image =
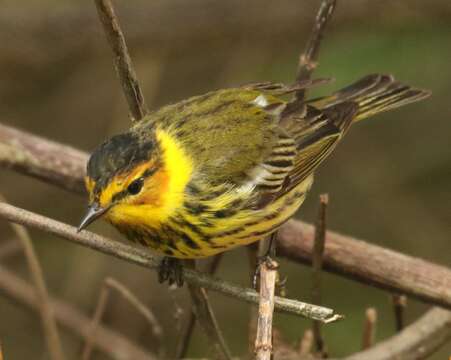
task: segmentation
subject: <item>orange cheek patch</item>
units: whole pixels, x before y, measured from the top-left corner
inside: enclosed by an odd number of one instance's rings
[[[144,187],[140,195],[133,200],[132,204],[139,205],[147,204],[152,205],[155,207],[160,207],[164,205],[164,196],[168,189],[169,180],[169,176],[165,169],[161,169],[158,171],[145,182]]]

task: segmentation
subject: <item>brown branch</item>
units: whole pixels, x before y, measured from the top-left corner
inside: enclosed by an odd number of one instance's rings
[[[328,231],[326,237],[326,242],[323,260],[323,268],[327,271],[338,274],[358,281],[366,285],[370,285],[387,290],[404,294],[422,301],[451,309],[451,270],[445,267],[427,261],[374,245],[351,237]],[[300,263],[310,264],[314,239],[314,229],[311,225],[298,221],[290,221],[279,230],[278,241],[278,255]]]
[[[0,360],[3,360],[4,359],[3,355],[2,344],[0,340]]]
[[[191,310],[188,315],[188,318],[186,322],[186,325],[181,334],[180,339],[177,344],[176,350],[174,358],[177,359],[185,358],[195,325],[196,321],[196,317],[193,311]],[[208,274],[212,275],[216,273],[223,256],[223,253],[213,256],[209,262],[206,269],[204,271]]]
[[[390,360],[394,359],[405,360],[415,359],[418,360],[425,359],[429,356],[441,346],[451,339],[451,312],[438,308],[434,308],[396,335],[393,336],[386,340],[379,343],[367,350],[356,353],[341,360]]]
[[[407,305],[407,300],[406,296],[394,294],[392,297],[393,308],[395,317],[395,327],[397,332],[401,331],[404,327],[405,325],[404,312]]]
[[[31,238],[27,230],[24,226],[13,223],[11,223],[11,227],[16,235],[18,240],[22,247],[28,268],[29,274],[35,289],[39,305],[39,312],[40,314],[45,338],[49,352],[50,358],[54,360],[64,360],[65,358],[55,318],[53,309],[50,304],[47,287],[42,269],[32,243]],[[0,193],[0,201],[6,201],[4,197]]]
[[[375,337],[377,318],[377,312],[375,308],[370,307],[366,309],[365,314],[365,318],[362,339],[362,349],[367,349],[373,346]]]
[[[0,125],[0,166],[4,168],[9,168],[26,175],[31,176],[73,192],[81,193],[85,193],[83,181],[88,154],[65,145],[54,142],[5,125]]]
[[[205,289],[188,283],[188,287],[193,305],[193,311],[199,324],[208,338],[216,354],[215,358],[220,359],[231,360],[232,358],[231,354],[226,344],[210,303]]]
[[[217,320],[205,289],[188,283],[188,289],[191,297],[192,305],[192,312],[195,316],[204,333],[209,340],[211,346],[215,353],[215,358],[219,359],[230,360],[232,357],[218,324]],[[195,260],[186,260],[184,263],[189,267],[195,269],[196,265]],[[211,269],[214,270],[214,264]]]
[[[96,332],[93,336],[93,343],[100,349],[111,356],[111,358],[118,360],[132,359],[137,360],[151,360],[156,358],[137,345],[131,342],[122,336],[104,326],[99,326]],[[32,286],[12,272],[0,266],[0,292],[6,296],[12,299],[17,303],[31,309],[35,310],[39,310],[39,300]],[[57,321],[66,328],[83,338],[89,335],[90,325],[90,318],[71,305],[55,298],[50,297],[50,303],[54,311]]]
[[[143,316],[149,324],[153,334],[158,340],[158,348],[161,349],[162,343],[163,331],[161,326],[152,311],[148,308],[126,287],[118,281],[112,278],[106,278],[103,283],[94,314],[91,323],[89,335],[85,337],[85,343],[81,358],[84,360],[89,360],[94,347],[93,336],[96,332],[101,322],[108,300],[110,296],[111,290],[115,290],[119,294]],[[159,355],[163,355],[162,354],[159,350]]]
[[[150,254],[146,249],[121,243],[87,231],[83,231],[78,233],[76,228],[49,218],[0,202],[0,216],[12,222],[38,229],[112,256],[122,259],[140,266],[152,269],[156,269],[160,267],[160,259]],[[186,282],[206,289],[219,292],[224,295],[243,301],[254,304],[258,304],[259,296],[254,290],[248,288],[244,288],[214,277],[189,269],[183,269],[183,275]],[[332,309],[305,303],[297,300],[275,297],[275,307],[277,311],[294,314],[312,319],[316,319],[328,323],[341,319],[341,315],[335,314]]]
[[[320,206],[315,227],[314,245],[313,249],[312,264],[313,269],[312,274],[313,279],[312,284],[312,303],[319,305],[322,305],[322,266],[325,243],[326,230],[327,228],[326,220],[328,201],[328,194],[320,195]],[[321,325],[318,321],[313,321],[312,326],[314,341],[318,353],[323,354],[325,346],[324,345],[324,341],[321,334]]]
[[[433,304],[446,307],[451,310],[451,271],[445,267],[364,242],[353,238],[328,231],[324,260],[324,269],[364,283],[405,295]],[[77,193],[83,192],[83,177],[87,154],[79,151],[0,124],[0,166],[12,168],[19,172],[37,177],[47,182]],[[302,222],[291,220],[278,232],[278,253],[294,261],[305,263],[311,262],[314,233],[312,226]]]
[[[318,58],[321,41],[328,23],[332,15],[336,5],[336,0],[323,0],[318,11],[315,22],[305,49],[299,60],[298,69],[296,79],[297,82],[301,82],[309,79],[312,73],[317,66],[317,58]],[[303,100],[307,89],[302,89],[296,92],[296,99]]]
[[[109,44],[113,52],[116,71],[120,80],[124,94],[126,98],[131,115],[132,121],[138,121],[146,115],[147,111],[144,98],[129,54],[123,33],[121,29],[110,0],[94,0],[100,20],[102,24]]]
[[[278,264],[273,260],[268,258],[261,263],[259,271],[260,273],[260,299],[258,311],[257,327],[255,343],[255,358],[258,360],[270,360],[273,351],[272,344],[272,335],[274,303],[274,298]]]

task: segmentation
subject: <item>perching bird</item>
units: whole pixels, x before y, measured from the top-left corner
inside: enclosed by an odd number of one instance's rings
[[[129,239],[169,257],[185,259],[206,257],[259,240],[274,232],[296,213],[312,184],[314,171],[337,145],[352,123],[368,117],[427,97],[430,92],[405,86],[388,75],[369,75],[330,96],[304,101],[285,101],[280,97],[318,82],[314,81],[294,86],[266,83],[215,91],[167,106],[149,114],[124,133],[114,136],[96,148],[90,157],[87,168],[86,185],[89,195],[89,210],[80,226],[80,230],[99,217],[104,217]]]

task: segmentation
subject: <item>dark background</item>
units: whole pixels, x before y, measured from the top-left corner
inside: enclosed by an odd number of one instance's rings
[[[339,4],[323,44],[317,76],[333,76],[336,82],[321,89],[319,93],[329,92],[371,72],[390,72],[403,82],[433,90],[432,98],[358,124],[317,173],[315,186],[297,217],[310,221],[315,219],[319,193],[330,193],[329,227],[379,245],[449,266],[451,262],[450,240],[451,128],[451,4],[447,1],[376,1],[348,0]],[[183,0],[124,1],[116,0],[115,5],[124,30],[148,106],[154,108],[214,89],[256,81],[269,80],[291,82],[319,2],[292,0],[277,1],[261,0],[237,1]],[[0,16],[0,100],[1,122],[89,151],[106,138],[127,128],[129,124],[127,107],[113,69],[111,54],[100,27],[92,1],[9,1],[3,1]],[[163,324],[169,350],[174,346],[177,330],[176,308],[189,309],[185,290],[168,291],[166,285],[159,285],[153,273],[42,233],[31,231],[43,267],[50,292],[79,306],[89,313],[93,311],[104,276],[112,276],[123,282],[154,310]],[[359,350],[365,307],[374,306],[378,312],[377,341],[393,335],[394,325],[389,293],[326,274],[324,286],[324,304],[346,315],[345,321],[325,327],[326,341],[331,354],[335,356],[348,354]],[[76,225],[83,213],[86,203],[85,199],[29,178],[1,170],[0,190],[13,204]],[[38,316],[0,296],[0,338],[7,359],[48,359]],[[212,302],[234,355],[246,351],[249,306],[211,293]],[[117,296],[113,296],[105,318],[105,323],[144,345],[149,346],[150,332],[145,322]],[[282,272],[288,275],[288,296],[307,301],[310,297],[310,268],[282,262]],[[219,272],[222,277],[248,286],[248,266],[245,250],[239,249],[226,254]],[[289,342],[296,342],[310,322],[293,316],[276,315],[276,324]],[[197,328],[189,353],[192,357],[206,355],[206,337]],[[69,333],[62,332],[68,358],[76,359],[81,341]],[[427,309],[425,305],[409,300],[407,318],[410,323]],[[4,261],[5,265],[27,277],[24,259],[17,256]],[[99,222],[91,230],[119,238],[113,229]],[[6,222],[0,220],[1,244],[13,235]],[[444,360],[451,351],[449,346],[431,358]]]

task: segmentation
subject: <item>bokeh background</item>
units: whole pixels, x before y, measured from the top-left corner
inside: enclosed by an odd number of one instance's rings
[[[324,40],[316,75],[336,78],[335,83],[324,87],[315,94],[331,91],[371,72],[390,72],[402,81],[433,90],[431,99],[377,117],[356,126],[317,173],[315,187],[297,216],[308,221],[314,221],[320,193],[330,193],[329,227],[379,245],[449,266],[451,262],[450,224],[451,186],[451,2],[444,0],[422,1],[349,0],[340,3]],[[299,56],[319,5],[318,1],[282,0],[277,2],[266,0],[168,0],[134,1],[116,0],[115,4],[148,105],[151,109],[214,89],[256,81],[270,80],[292,82]],[[129,124],[127,107],[113,69],[111,54],[98,21],[93,1],[3,0],[0,15],[0,122],[89,151],[106,138],[127,128]],[[31,231],[51,293],[76,305],[89,314],[93,311],[103,279],[112,276],[127,284],[157,314],[165,329],[168,349],[174,348],[177,333],[189,306],[185,290],[168,291],[166,285],[159,285],[153,273],[42,233]],[[346,314],[347,320],[324,328],[327,346],[333,356],[345,355],[360,349],[364,310],[371,305],[378,310],[377,341],[393,335],[394,322],[389,294],[333,275],[325,275],[324,304]],[[0,190],[13,204],[76,225],[86,206],[85,199],[40,182],[2,169],[0,173]],[[38,316],[0,295],[0,338],[7,359],[48,359]],[[247,350],[249,306],[211,293],[220,324],[234,353],[239,355]],[[107,324],[146,347],[152,344],[150,331],[143,319],[117,296],[113,295],[104,320]],[[308,301],[310,297],[310,268],[282,262],[282,272],[288,275],[288,296]],[[248,265],[245,250],[239,249],[226,255],[218,273],[222,277],[248,286]],[[304,319],[277,314],[276,324],[288,342],[296,342],[310,323]],[[70,359],[78,358],[81,342],[76,336],[63,330],[64,347]],[[192,357],[206,354],[206,339],[197,328],[189,352]],[[23,258],[15,255],[2,263],[25,277],[27,273]],[[423,304],[409,300],[407,318],[410,323],[428,308]],[[99,222],[90,229],[119,239],[113,229]],[[0,221],[1,244],[13,236],[6,222]],[[451,352],[449,345],[431,358],[446,359]],[[96,353],[94,359],[104,359],[104,355]]]

